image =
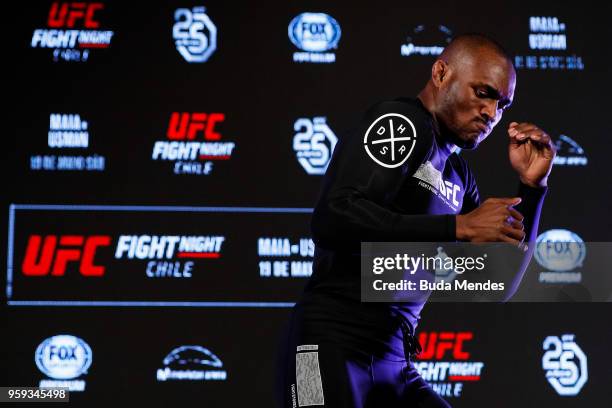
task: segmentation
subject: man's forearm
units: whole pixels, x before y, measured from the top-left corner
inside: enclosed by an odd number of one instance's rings
[[[517,196],[521,197],[522,200],[520,204],[515,207],[524,217],[523,224],[525,228],[525,243],[533,243],[537,237],[538,228],[540,216],[545,196],[547,192],[547,187],[542,187],[536,188],[520,183]]]
[[[537,236],[540,216],[545,196],[547,192],[547,187],[534,188],[521,183],[519,186],[518,196],[522,199],[521,203],[515,207],[524,217],[523,223],[525,230],[525,236],[524,243],[528,246],[525,252],[520,266],[511,283],[510,282],[506,291],[504,301],[508,301],[517,291],[532,257],[535,249],[535,244]]]

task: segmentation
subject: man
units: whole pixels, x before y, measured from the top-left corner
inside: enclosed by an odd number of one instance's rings
[[[474,149],[489,135],[513,100],[516,74],[510,58],[496,42],[482,35],[470,34],[455,38],[432,66],[431,77],[416,99],[403,98],[377,104],[369,110],[357,128],[341,140],[335,151],[325,178],[322,194],[313,214],[312,231],[316,247],[313,274],[301,299],[294,308],[289,337],[289,346],[283,367],[282,406],[368,407],[399,406],[444,407],[448,406],[418,374],[409,360],[420,349],[413,334],[424,302],[390,303],[360,303],[359,243],[363,241],[482,242],[505,242],[528,248],[535,241],[540,212],[555,153],[550,137],[534,124],[512,122],[508,127],[509,159],[520,180],[518,196],[511,198],[492,198],[481,203],[474,177],[466,164],[455,152],[457,148]],[[510,298],[522,276],[523,269],[506,295]],[[524,253],[527,262],[532,252],[531,248]]]

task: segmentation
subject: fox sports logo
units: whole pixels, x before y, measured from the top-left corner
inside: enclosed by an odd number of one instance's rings
[[[552,229],[541,234],[537,237],[535,255],[536,261],[543,267],[555,272],[566,272],[582,266],[586,253],[586,247],[584,242],[578,235],[571,231],[563,229]]]
[[[71,335],[58,335],[45,339],[37,348],[35,354],[35,362],[40,371],[49,377],[54,379],[63,380],[74,379],[87,372],[92,362],[92,351],[90,347],[86,342],[79,338]]]
[[[175,11],[175,23],[173,27],[173,36],[177,50],[188,63],[201,63],[207,61],[212,54],[216,50],[217,42],[217,28],[207,15],[204,7],[195,7],[191,10],[186,8],[180,8]]]
[[[323,13],[310,13],[306,12],[297,16],[290,22],[288,30],[289,37],[292,43],[298,48],[304,51],[313,52],[324,52],[337,47],[341,34],[341,30],[339,25],[335,19],[328,15]]]

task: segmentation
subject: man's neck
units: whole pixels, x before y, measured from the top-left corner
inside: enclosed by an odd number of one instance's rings
[[[447,157],[458,149],[457,147],[446,134],[448,131],[438,119],[436,113],[433,97],[426,87],[417,95],[417,99],[422,105],[431,115],[434,129],[436,143],[445,156]]]

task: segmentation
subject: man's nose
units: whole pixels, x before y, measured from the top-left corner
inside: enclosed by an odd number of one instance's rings
[[[495,121],[497,117],[498,108],[497,110],[498,101],[496,100],[491,100],[493,101],[488,101],[482,106],[481,111],[481,115],[485,121],[489,124]]]

